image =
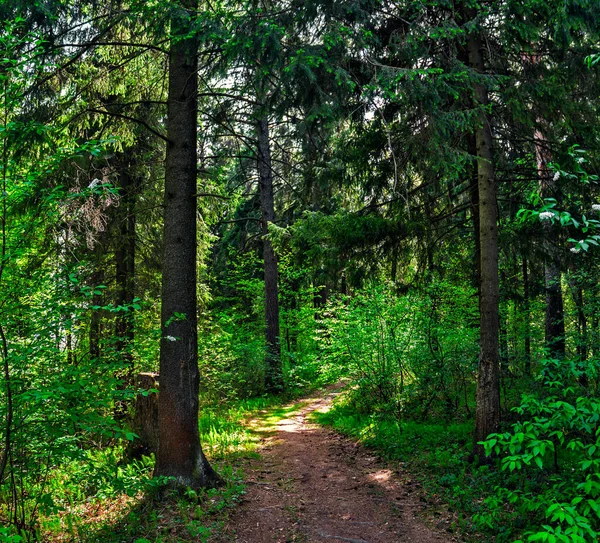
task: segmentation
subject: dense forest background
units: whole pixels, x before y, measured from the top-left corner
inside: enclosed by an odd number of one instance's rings
[[[600,530],[600,350],[599,307],[600,11],[593,0],[406,0],[121,1],[3,0],[0,4],[0,416],[0,541],[48,540],[77,528],[68,512],[91,500],[105,502],[178,481],[197,490],[233,481],[228,412],[345,379],[347,391],[325,422],[375,445],[387,457],[412,460],[438,484],[435,491],[461,511],[456,527],[464,536],[487,541],[597,541]],[[150,456],[134,454],[140,433],[134,422],[135,401],[158,396],[159,448]],[[159,384],[144,387],[138,375],[151,373]]]

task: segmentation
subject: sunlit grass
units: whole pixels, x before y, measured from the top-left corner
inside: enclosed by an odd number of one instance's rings
[[[216,459],[223,459],[247,455],[255,452],[262,439],[276,432],[277,423],[300,409],[305,403],[300,402],[288,405],[280,405],[281,399],[266,397],[243,401],[225,408],[206,410],[201,414],[199,423],[202,446],[209,457]]]
[[[101,543],[126,539],[138,543],[182,543],[188,541],[206,541],[221,530],[230,509],[238,503],[245,491],[241,469],[234,466],[243,464],[244,459],[257,458],[260,441],[276,433],[278,423],[301,409],[307,402],[298,402],[283,406],[284,399],[275,397],[263,397],[214,408],[204,409],[199,418],[199,428],[204,452],[226,483],[222,488],[197,493],[193,491],[173,494],[159,500],[155,499],[156,490],[152,479],[154,456],[146,457],[135,463],[127,463],[124,458],[124,447],[85,452],[86,457],[55,469],[52,504],[41,512],[38,539],[52,543],[74,542],[89,543]]]

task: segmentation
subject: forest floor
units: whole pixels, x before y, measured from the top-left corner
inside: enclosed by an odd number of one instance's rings
[[[366,449],[352,441],[311,422],[311,413],[328,410],[340,387],[331,387],[323,395],[294,404],[288,417],[278,421],[275,429],[265,425],[258,458],[244,460],[243,470],[246,474],[247,491],[240,505],[230,512],[225,524],[213,542],[262,543],[426,543],[460,541],[444,530],[444,518],[435,518],[435,528],[422,491],[411,475],[379,459]],[[259,434],[264,420],[259,415],[248,423]]]

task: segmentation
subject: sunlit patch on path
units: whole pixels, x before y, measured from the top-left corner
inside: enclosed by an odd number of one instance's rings
[[[414,490],[401,484],[395,472],[357,444],[311,422],[309,416],[313,411],[327,412],[336,393],[335,389],[324,396],[311,399],[296,407],[288,407],[283,418],[269,420],[267,412],[264,419],[257,418],[251,422],[253,429],[264,435],[260,458],[244,468],[248,476],[248,491],[242,504],[231,516],[218,541],[244,543],[333,543],[337,542],[358,543],[426,543],[458,541],[453,535],[431,529],[421,518],[421,503]]]

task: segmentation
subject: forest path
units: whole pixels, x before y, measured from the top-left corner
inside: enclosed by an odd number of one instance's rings
[[[293,404],[297,409],[287,418],[278,422],[275,432],[270,432],[263,440],[259,458],[251,461],[245,467],[248,488],[242,504],[232,512],[219,538],[219,542],[256,543],[427,543],[457,541],[451,534],[428,527],[417,515],[424,507],[408,475],[394,471],[361,446],[329,430],[312,423],[308,418],[313,411],[327,411],[339,388],[331,388],[322,396]],[[262,421],[258,418],[249,422],[259,432]]]

